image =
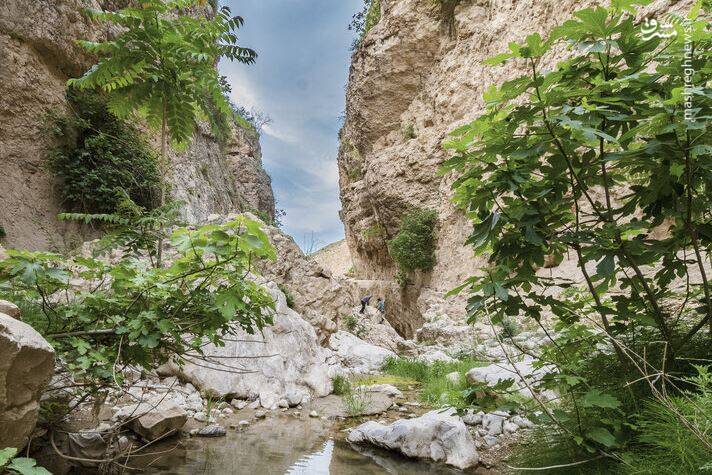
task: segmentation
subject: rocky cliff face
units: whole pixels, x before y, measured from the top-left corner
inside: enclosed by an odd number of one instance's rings
[[[175,198],[185,203],[186,218],[191,222],[201,222],[206,220],[209,215],[214,213],[225,214],[235,211],[258,211],[274,219],[275,203],[270,177],[262,167],[261,150],[258,133],[238,127],[233,127],[233,136],[224,144],[219,143],[206,124],[201,124],[195,134],[191,145],[186,152],[173,154],[173,171],[171,179],[172,192]]]
[[[469,221],[451,205],[451,176],[439,176],[438,171],[446,156],[440,145],[451,130],[477,117],[485,109],[481,94],[492,84],[498,84],[525,72],[515,62],[498,68],[483,66],[483,60],[507,49],[508,41],[520,41],[533,32],[544,34],[569,17],[573,11],[589,6],[608,4],[608,1],[540,0],[463,0],[449,13],[428,0],[382,0],[382,19],[368,33],[353,56],[347,92],[346,119],[341,135],[339,161],[342,213],[347,239],[358,277],[391,281],[396,270],[387,252],[386,241],[397,232],[404,212],[413,207],[436,209],[438,215],[436,265],[432,272],[417,278],[414,286],[403,299],[418,299],[418,305],[405,306],[416,310],[408,318],[420,320],[439,294],[454,287],[479,267],[470,247],[463,244],[470,233]],[[689,8],[691,1],[659,0],[646,9],[646,13]],[[566,53],[562,52],[545,66],[551,66]]]
[[[62,185],[45,169],[46,152],[54,145],[52,135],[45,130],[45,116],[49,110],[66,110],[65,87],[67,78],[79,75],[91,64],[91,60],[73,41],[79,38],[101,39],[109,33],[104,25],[93,24],[80,13],[82,8],[114,8],[124,6],[127,0],[40,0],[33,2],[10,0],[0,3],[0,223],[7,235],[4,241],[7,246],[39,249],[72,247],[81,241],[88,231],[72,224],[58,222],[55,217],[62,209],[59,191]],[[205,127],[200,127],[189,150],[173,156],[174,172],[170,179],[175,197],[186,202],[186,217],[192,220],[202,220],[210,213],[254,209],[274,216],[274,201],[269,178],[262,168],[258,136],[239,129],[231,142],[221,146]]]

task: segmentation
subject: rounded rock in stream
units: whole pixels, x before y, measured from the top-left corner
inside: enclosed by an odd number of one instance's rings
[[[224,437],[227,432],[225,428],[217,424],[213,424],[199,429],[196,435],[200,437]]]
[[[354,443],[369,443],[379,447],[399,451],[408,457],[430,459],[439,462],[443,462],[461,469],[472,467],[478,463],[479,457],[474,441],[460,417],[458,417],[453,409],[445,411],[435,410],[415,419],[402,419],[388,425],[373,421],[369,421],[355,428],[348,436],[347,441]]]

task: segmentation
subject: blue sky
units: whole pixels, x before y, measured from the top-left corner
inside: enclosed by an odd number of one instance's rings
[[[309,247],[313,237],[321,246],[343,238],[343,227],[339,219],[338,172],[336,161],[340,123],[339,117],[344,109],[345,89],[350,59],[350,46],[355,33],[347,29],[352,15],[363,5],[362,0],[221,0],[221,4],[228,5],[233,13],[244,17],[245,24],[238,33],[241,45],[255,49],[259,56],[256,64],[248,66],[223,62],[220,66],[221,73],[227,76],[232,88],[232,101],[248,109],[255,108],[268,114],[274,121],[263,130],[261,141],[264,166],[270,175],[278,204],[287,214],[283,221],[285,230],[303,247]]]

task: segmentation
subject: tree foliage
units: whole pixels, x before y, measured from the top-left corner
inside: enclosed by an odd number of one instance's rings
[[[49,157],[49,168],[62,180],[61,195],[70,208],[78,211],[96,213],[113,213],[116,209],[122,190],[137,204],[146,208],[152,208],[157,204],[160,191],[160,179],[157,168],[157,156],[135,127],[110,112],[102,95],[95,93],[80,93],[71,89],[66,93],[71,112],[65,115],[50,114],[51,130],[62,144],[52,150]]]
[[[435,237],[434,233],[437,217],[435,210],[414,210],[404,215],[399,232],[388,242],[389,253],[398,266],[401,273],[408,273],[418,269],[426,271],[431,270],[435,264]]]
[[[368,31],[380,21],[381,17],[382,9],[380,0],[364,0],[364,6],[360,11],[353,15],[351,23],[349,25],[349,30],[355,31],[357,36],[354,40],[352,46],[354,50],[358,48]]]
[[[170,235],[171,250],[163,266],[152,265],[152,260],[146,258],[146,251],[155,252],[156,242],[163,239],[154,230],[163,227],[163,218],[156,215],[160,208],[145,216],[99,215],[92,218],[112,223],[116,230],[105,239],[113,244],[110,248],[96,247],[96,255],[63,256],[55,253],[7,250],[8,258],[0,262],[0,291],[30,310],[24,319],[44,335],[57,351],[59,360],[82,384],[82,388],[90,392],[119,383],[124,368],[131,365],[152,369],[174,357],[180,360],[196,360],[202,357],[204,344],[210,342],[219,346],[239,327],[252,334],[272,322],[273,300],[263,287],[247,277],[257,259],[275,259],[274,250],[258,222],[239,216],[234,220],[220,225],[206,225],[196,229],[176,228]],[[144,229],[154,229],[153,233],[141,234]]]
[[[51,475],[51,473],[44,468],[36,465],[38,464],[34,459],[26,457],[18,457],[18,450],[15,448],[5,448],[0,450],[0,471],[4,473],[24,475]]]
[[[599,6],[578,11],[546,38],[532,33],[523,44],[511,43],[508,51],[485,62],[490,66],[512,61],[529,73],[489,88],[484,95],[487,111],[471,123],[455,130],[446,146],[454,154],[445,167],[460,174],[454,186],[456,201],[472,220],[475,229],[467,242],[489,259],[482,272],[457,289],[471,292],[467,310],[472,320],[488,316],[497,323],[507,318],[530,319],[540,325],[553,315],[561,338],[548,354],[563,365],[558,376],[549,378],[545,386],[572,397],[576,410],[596,409],[587,426],[579,411],[567,431],[578,443],[607,450],[619,446],[625,435],[624,413],[610,394],[591,387],[591,381],[567,371],[576,367],[563,362],[589,358],[601,344],[613,348],[626,379],[648,387],[638,365],[648,366],[651,360],[641,363],[626,344],[646,334],[646,342],[658,341],[658,367],[682,369],[686,364],[677,358],[712,317],[708,257],[712,240],[712,136],[708,127],[712,103],[709,23],[701,15],[701,1],[686,18],[672,17],[675,35],[645,37],[635,19],[635,7],[648,1],[613,0],[608,8]],[[537,271],[549,257],[559,262],[566,254],[575,257],[584,287],[582,298],[567,298],[559,289],[578,290],[576,276],[550,278]],[[570,58],[547,70],[543,65],[552,51],[568,48]],[[600,333],[587,326],[600,327]]]
[[[70,79],[68,84],[79,89],[101,89],[109,95],[109,109],[118,116],[123,118],[138,110],[156,128],[165,124],[174,144],[183,145],[190,141],[198,119],[205,116],[215,125],[219,116],[226,117],[232,114],[229,102],[223,95],[224,88],[216,71],[216,64],[222,58],[249,64],[254,62],[256,54],[253,50],[238,46],[235,32],[243,23],[243,18],[231,15],[229,8],[223,6],[211,19],[190,15],[191,9],[200,3],[196,0],[144,0],[139,6],[126,8],[113,12],[86,10],[91,19],[119,26],[121,33],[114,38],[104,42],[78,41],[88,52],[99,56],[99,61],[80,78]]]

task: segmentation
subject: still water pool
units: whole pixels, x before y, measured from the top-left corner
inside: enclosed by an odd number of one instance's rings
[[[228,474],[263,475],[345,475],[380,474],[413,475],[423,474],[446,475],[480,472],[463,472],[442,465],[413,460],[387,451],[363,447],[355,447],[343,440],[344,434],[338,432],[334,423],[316,418],[298,419],[287,415],[258,422],[241,431],[230,430],[225,438],[213,439],[192,438],[157,446],[154,451],[170,451],[160,456],[145,457],[140,464],[150,473],[169,475]]]

